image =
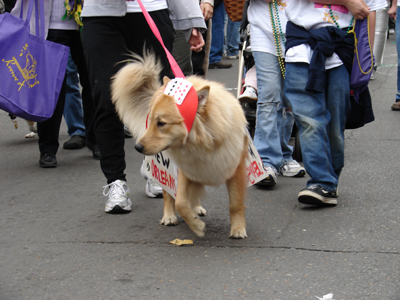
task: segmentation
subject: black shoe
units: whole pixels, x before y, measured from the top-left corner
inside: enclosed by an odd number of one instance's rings
[[[51,153],[46,153],[44,154],[40,154],[40,159],[39,161],[40,167],[45,168],[53,168],[57,167],[57,162],[55,154]]]
[[[231,68],[232,66],[232,64],[228,63],[219,62],[215,63],[209,64],[209,69],[222,69]]]
[[[92,149],[93,158],[97,160],[100,160],[100,151],[98,145],[93,145],[91,151]]]
[[[63,148],[66,149],[80,149],[84,147],[85,145],[85,137],[84,137],[80,135],[73,135],[70,139],[63,144]]]
[[[330,206],[337,205],[337,198],[338,196],[336,191],[334,192],[330,192],[325,189],[321,186],[317,184],[314,184],[300,191],[298,195],[298,200],[300,203],[312,205],[326,206]]]

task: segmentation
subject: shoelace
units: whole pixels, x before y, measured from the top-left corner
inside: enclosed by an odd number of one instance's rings
[[[118,197],[122,195],[123,196],[127,196],[126,189],[125,191],[124,184],[120,182],[122,181],[116,181],[104,186],[103,187],[103,195],[105,196],[109,196],[110,194],[110,197],[114,198],[115,195],[118,195]],[[106,191],[108,187],[108,191],[106,193]]]
[[[298,167],[300,165],[296,162],[294,161],[290,161],[286,163],[288,164],[286,165],[290,166],[294,166]]]
[[[318,189],[320,186],[316,184],[312,184],[314,185],[311,185],[307,188],[311,190]]]

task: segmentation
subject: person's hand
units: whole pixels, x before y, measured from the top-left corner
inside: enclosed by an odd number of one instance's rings
[[[388,11],[388,13],[391,19],[392,18],[396,20],[397,8],[397,7],[398,6],[392,6]]]
[[[191,36],[188,42],[189,43],[191,47],[190,49],[196,52],[198,52],[202,50],[202,48],[205,44],[203,37],[199,30],[193,27]]]
[[[359,20],[366,18],[369,14],[369,9],[370,9],[366,3],[365,4],[364,0],[348,0],[345,5],[356,19],[361,19]]]
[[[205,21],[208,21],[213,15],[213,7],[210,3],[206,2],[200,4],[201,10],[204,17]]]

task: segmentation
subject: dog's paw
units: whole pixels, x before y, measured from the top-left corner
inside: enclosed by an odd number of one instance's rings
[[[205,235],[205,223],[199,220],[198,221],[200,222],[195,222],[197,223],[193,226],[191,226],[192,231],[198,236],[200,237],[204,237]]]
[[[171,216],[164,216],[160,222],[160,224],[164,225],[165,226],[173,226],[178,224],[177,217],[173,215],[169,215]]]
[[[195,213],[200,216],[204,216],[206,215],[206,211],[202,206],[198,206],[194,208]]]
[[[246,229],[244,228],[234,228],[233,230],[232,228],[229,237],[231,238],[238,239],[242,239],[247,237]]]

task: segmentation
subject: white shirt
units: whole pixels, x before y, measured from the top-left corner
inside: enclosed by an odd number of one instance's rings
[[[72,30],[77,30],[78,26],[74,19],[70,19],[62,20],[63,17],[66,11],[66,9],[64,5],[65,0],[54,0],[52,3],[52,8],[50,18],[49,28],[51,29]]]
[[[169,8],[168,7],[167,2],[166,0],[141,0],[142,4],[143,4],[147,11],[151,12],[152,11],[156,11]],[[133,0],[127,0],[127,13],[133,13],[142,12],[142,11],[137,1]]]
[[[311,2],[308,0],[287,0],[288,5],[285,11],[288,19],[295,24],[303,27],[308,30],[312,29],[316,29],[327,26],[337,26],[332,19],[329,7],[327,5]],[[286,62],[301,62],[310,63],[311,57],[313,52],[308,44],[303,44],[289,49],[286,54]],[[332,13],[340,28],[344,28],[349,27],[353,16],[345,6],[337,5],[331,5]],[[339,66],[343,64],[335,52],[332,56],[327,58],[325,66],[327,70]],[[386,0],[364,0],[367,5],[371,8],[370,11],[381,9],[387,6]]]
[[[251,40],[251,45],[252,51],[257,51],[266,52],[277,55],[277,52],[273,34],[269,4],[262,0],[251,0],[248,10],[248,19],[250,24]],[[279,21],[283,34],[285,34],[287,19],[284,11],[287,5],[287,0],[278,0],[277,2]],[[285,48],[279,34],[282,55],[284,56]],[[278,20],[275,20],[275,26],[279,32]],[[272,3],[272,7],[275,12],[275,7]]]

